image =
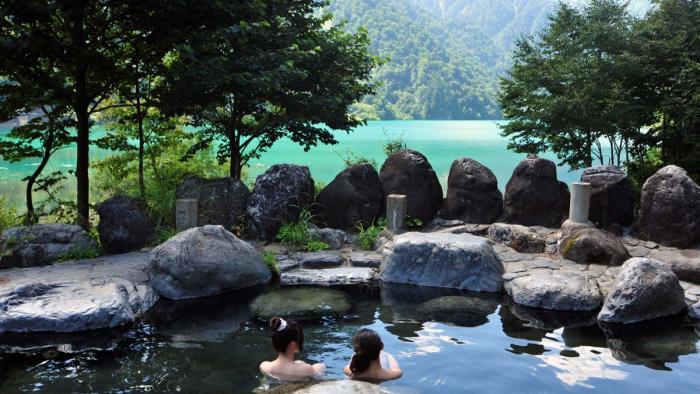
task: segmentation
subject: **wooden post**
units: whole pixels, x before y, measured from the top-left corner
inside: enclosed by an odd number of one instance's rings
[[[176,202],[176,228],[180,231],[199,226],[198,225],[198,200],[194,199],[178,199]]]
[[[387,196],[387,207],[386,211],[387,229],[394,234],[400,234],[406,231],[406,196],[393,194]]]

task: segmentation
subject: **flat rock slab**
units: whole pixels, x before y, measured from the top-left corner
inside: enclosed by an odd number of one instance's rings
[[[0,331],[25,332],[72,332],[121,326],[132,322],[156,303],[157,297],[149,285],[135,285],[131,282],[117,277],[101,281],[97,280],[87,281],[41,281],[23,284],[11,290],[0,292]]]
[[[535,270],[526,275],[520,276],[505,283],[505,289],[517,304],[539,308],[559,310],[584,311],[596,309],[602,304],[603,298],[595,280],[584,274],[573,271],[545,270]]]
[[[250,308],[254,315],[265,319],[269,319],[276,316],[289,317],[322,317],[328,315],[341,315],[348,312],[352,307],[348,295],[341,290],[325,288],[303,287],[290,287],[274,290],[256,297],[251,303]]]
[[[327,286],[366,284],[373,284],[377,278],[377,273],[375,269],[368,267],[337,267],[339,268],[317,269],[298,268],[282,273],[280,277],[280,283],[283,285],[304,285]]]
[[[381,265],[382,259],[382,255],[376,252],[366,251],[355,251],[351,252],[348,259],[351,265],[355,267],[372,267],[377,268]]]
[[[308,387],[293,391],[294,394],[325,394],[329,393],[340,394],[388,394],[392,392],[387,387],[365,382],[353,380],[339,380],[335,381],[329,381],[318,383]]]
[[[308,268],[323,268],[336,267],[342,265],[346,259],[338,252],[332,251],[320,251],[318,252],[298,253],[293,258],[298,261],[300,266]]]
[[[670,266],[672,271],[677,275],[679,279],[695,283],[700,283],[700,250],[663,249],[655,249],[649,255],[648,257],[662,262]]]
[[[148,272],[149,256],[148,252],[136,252],[120,255],[106,256],[78,261],[72,261],[49,266],[4,270],[0,271],[0,331],[32,332],[43,331],[72,332],[114,327],[132,322],[151,307],[158,298],[148,284],[149,276]]]

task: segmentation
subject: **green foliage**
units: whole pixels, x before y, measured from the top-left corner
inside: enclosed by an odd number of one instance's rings
[[[99,249],[91,247],[89,248],[78,247],[74,247],[58,257],[57,261],[61,262],[71,260],[75,260],[88,259],[98,257],[102,254]]]
[[[195,138],[190,132],[185,131],[181,124],[174,128],[157,136],[157,141],[147,147],[145,154],[145,201],[149,209],[149,215],[157,226],[173,227],[175,223],[175,211],[176,189],[185,179],[191,177],[216,178],[226,176],[227,168],[219,164],[211,150],[202,150],[193,155],[187,155],[188,143],[192,143]],[[93,164],[94,171],[93,178],[94,193],[102,199],[118,194],[123,194],[135,197],[140,195],[138,176],[138,153],[133,150],[127,150],[122,153],[108,157]]]
[[[175,227],[164,225],[156,227],[155,231],[148,244],[151,246],[156,246],[161,244],[168,240],[180,232]]]
[[[419,228],[423,226],[423,224],[422,220],[407,215],[406,220],[406,224],[407,228],[411,229],[415,229]]]
[[[383,149],[384,153],[388,157],[402,150],[406,150],[407,148],[406,143],[402,135],[395,135],[391,134],[384,130],[384,134],[386,139]]]
[[[5,196],[0,195],[0,232],[4,231],[5,229],[19,225],[19,215],[17,209],[13,204],[9,202]]]
[[[322,190],[327,186],[325,182],[321,181],[316,181],[314,185],[314,194],[316,198]]]
[[[311,240],[306,243],[305,249],[310,252],[316,252],[326,250],[328,250],[330,247],[327,243],[320,241]]]
[[[355,153],[350,150],[347,150],[346,156],[340,156],[346,168],[354,165],[367,164],[377,168],[378,164],[374,159],[370,159],[364,156],[359,155]]]
[[[284,222],[280,228],[275,238],[287,247],[304,248],[312,241],[309,229],[312,224],[313,216],[307,207],[300,211],[299,218],[296,222]]]
[[[358,231],[358,235],[361,248],[365,250],[373,250],[377,238],[385,226],[383,219],[378,220],[380,221],[374,222],[368,226],[361,222],[356,223],[356,228]]]
[[[263,259],[263,260],[270,270],[276,277],[279,277],[280,273],[281,273],[278,262],[277,262],[275,254],[269,251],[263,251],[262,255]]]
[[[192,152],[215,144],[220,162],[230,161],[230,177],[239,178],[241,169],[250,159],[257,158],[279,140],[286,137],[308,150],[318,144],[337,144],[332,130],[350,131],[364,121],[350,113],[350,106],[364,97],[376,93],[376,84],[371,81],[370,72],[383,61],[368,52],[369,39],[365,31],[346,33],[342,24],[333,24],[331,15],[320,10],[326,0],[268,0],[262,6],[257,2],[221,2],[222,21],[216,14],[210,25],[214,30],[204,29],[202,36],[193,36],[192,43],[178,48],[166,79],[166,99],[173,111],[191,115],[200,134],[199,142],[192,146]]]
[[[645,151],[644,156],[632,161],[627,162],[627,172],[632,185],[637,192],[640,195],[644,182],[656,172],[664,166],[664,162],[661,156],[661,149],[656,146]]]

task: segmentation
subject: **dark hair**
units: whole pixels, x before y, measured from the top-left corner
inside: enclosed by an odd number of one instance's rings
[[[350,370],[354,373],[361,373],[367,370],[371,361],[379,358],[380,353],[384,346],[378,334],[374,331],[370,329],[362,329],[354,336],[353,344],[355,353],[352,358],[350,364]]]
[[[273,317],[269,323],[270,326],[274,331],[272,335],[272,340],[273,348],[279,352],[282,353],[286,352],[288,345],[292,342],[296,342],[299,348],[299,351],[302,351],[304,339],[303,329],[301,325],[294,321],[290,320],[284,320],[279,317]],[[283,321],[286,322],[286,328],[279,330],[283,323]]]

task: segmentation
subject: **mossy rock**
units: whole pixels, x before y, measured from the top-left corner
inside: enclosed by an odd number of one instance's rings
[[[350,311],[352,305],[347,294],[340,290],[335,289],[304,287],[289,287],[271,291],[261,295],[254,299],[250,306],[254,315],[266,319],[276,316],[313,318],[331,315],[341,315]]]

